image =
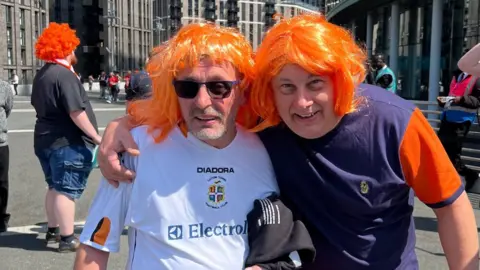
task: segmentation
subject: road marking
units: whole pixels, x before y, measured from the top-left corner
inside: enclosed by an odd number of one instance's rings
[[[0,232],[0,237],[5,236],[9,236],[21,234],[42,234],[46,232],[46,224],[42,225],[32,225],[26,226],[12,227],[8,228],[7,232],[1,233]],[[85,223],[85,221],[79,221],[74,223],[75,226],[83,226]]]
[[[31,101],[29,100],[14,100],[14,104],[21,103],[31,103]]]
[[[9,135],[11,133],[33,133],[34,131],[34,129],[19,129],[15,130],[8,130]],[[99,127],[98,130],[101,131],[105,130],[106,127]]]
[[[96,112],[102,112],[117,111],[121,111],[125,112],[125,107],[120,107],[122,108],[93,108],[93,111]],[[12,113],[31,113],[35,112],[35,109],[14,109],[13,108]]]

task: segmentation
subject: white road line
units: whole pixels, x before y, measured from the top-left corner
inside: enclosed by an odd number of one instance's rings
[[[29,100],[14,100],[14,104],[21,103],[28,103],[28,104],[32,102]]]
[[[121,111],[125,112],[125,107],[120,107],[122,108],[93,108],[93,111],[96,112],[100,112],[117,111]],[[12,113],[31,113],[36,111],[33,109],[14,109],[13,108]]]
[[[26,226],[12,227],[8,228],[7,232],[1,233],[0,232],[0,237],[4,236],[8,236],[22,234],[37,234],[44,233],[46,230],[45,224],[44,226],[36,225],[28,225],[30,226]],[[76,226],[83,226],[85,223],[85,221],[80,221],[73,224]]]
[[[8,130],[9,135],[11,133],[33,133],[34,131],[34,129],[15,129],[17,130],[13,129],[15,130]],[[98,130],[101,131],[105,130],[106,127],[99,127]]]

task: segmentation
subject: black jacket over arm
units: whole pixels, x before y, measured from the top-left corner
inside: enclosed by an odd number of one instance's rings
[[[302,265],[313,262],[315,255],[315,249],[309,234],[305,226],[300,220],[296,219],[288,207],[287,208],[277,195],[273,195],[265,199],[255,201],[253,210],[247,215],[248,229],[248,237],[250,248],[250,252],[246,262],[246,268],[255,265],[267,270],[289,270],[298,268]]]

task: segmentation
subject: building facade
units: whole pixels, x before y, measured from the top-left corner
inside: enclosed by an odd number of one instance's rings
[[[69,0],[51,0],[50,9],[50,21],[67,23],[76,31],[81,43],[76,52],[79,61],[75,68],[85,79],[90,75],[98,76],[101,71],[113,71],[123,73],[129,70],[142,68],[152,46],[152,0],[91,0],[87,1]]]
[[[0,9],[1,7],[0,17],[0,47],[0,78],[10,81],[15,73],[18,75],[20,84],[30,84],[37,70],[41,67],[43,63],[35,58],[35,53],[34,48],[36,39],[46,26],[48,21],[48,0],[11,0],[9,1],[0,1]]]
[[[446,95],[454,72],[458,70],[457,63],[463,54],[480,41],[480,0],[404,0],[400,1],[370,0],[357,1],[347,0],[326,0],[325,7],[328,20],[349,28],[358,40],[365,45],[369,54],[381,53],[386,55],[390,66],[397,76],[399,85],[398,92],[400,96],[409,99],[426,100],[435,101],[438,95]]]
[[[177,22],[176,18],[170,18],[178,16],[181,24],[184,25],[189,23],[210,20],[227,27],[229,12],[232,10],[230,1],[226,0],[154,0],[154,44],[159,44],[169,39],[174,33],[175,27],[170,27],[172,24]],[[265,7],[267,0],[237,0],[235,4],[237,8],[236,14],[238,19],[237,26],[239,29],[251,43],[255,51],[262,39],[265,29],[266,14],[270,16]],[[277,13],[287,18],[305,12],[319,12],[323,6],[323,0],[271,0]],[[213,14],[208,14],[211,9]],[[171,13],[176,11],[176,15]]]

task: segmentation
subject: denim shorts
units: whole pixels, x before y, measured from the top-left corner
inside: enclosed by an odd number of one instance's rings
[[[86,187],[87,180],[92,169],[92,149],[89,148],[83,145],[68,145],[57,149],[45,148],[35,149],[35,153],[39,160],[49,189],[53,189],[58,192],[68,197],[73,200],[79,199]]]

